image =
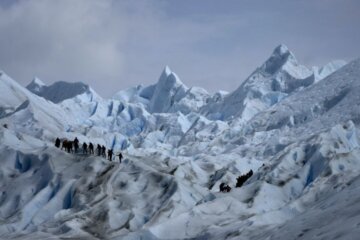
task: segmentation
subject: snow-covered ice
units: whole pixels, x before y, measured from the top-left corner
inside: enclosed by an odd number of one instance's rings
[[[158,81],[149,86],[137,86],[119,91],[110,99],[101,98],[91,87],[81,83],[58,82],[48,86],[37,77],[25,88],[1,71],[0,76],[0,239],[262,239],[356,239],[360,232],[359,204],[360,170],[359,126],[360,122],[360,59],[351,62],[335,61],[320,68],[316,67],[309,68],[298,63],[293,53],[283,44],[273,50],[273,54],[236,89],[229,93],[221,91],[211,94],[199,87],[187,87],[169,67],[165,67]],[[102,157],[78,153],[68,153],[54,146],[55,137],[71,139],[78,137],[80,143],[91,142],[112,148],[117,155],[120,151],[125,157],[120,164],[116,156],[111,162]],[[241,188],[235,188],[236,178],[251,170],[255,172]],[[233,189],[226,193],[218,191],[221,183],[227,184]]]

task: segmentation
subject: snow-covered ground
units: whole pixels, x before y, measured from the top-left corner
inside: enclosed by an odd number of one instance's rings
[[[0,238],[7,239],[224,239],[356,239],[360,232],[360,137],[359,133],[360,115],[360,59],[346,64],[342,61],[334,61],[320,68],[301,66],[285,45],[279,45],[263,65],[257,69],[233,92],[227,93],[220,91],[212,95],[202,88],[185,86],[176,74],[166,66],[157,83],[149,86],[138,86],[120,91],[109,99],[102,98],[90,87],[82,83],[59,82],[48,86],[36,77],[25,89],[4,73],[0,71]],[[77,136],[81,143],[90,142],[112,148],[117,155],[121,151],[125,157],[120,164],[116,156],[111,162],[102,157],[79,153],[68,153],[54,146],[55,137],[72,140]],[[251,170],[255,172],[241,188],[236,188],[236,178]],[[218,192],[221,182],[233,187],[229,193]]]

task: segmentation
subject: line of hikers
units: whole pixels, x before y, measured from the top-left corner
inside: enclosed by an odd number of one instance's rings
[[[242,186],[253,174],[253,172],[251,169],[249,172],[245,174],[238,177],[237,180],[236,186],[237,188]],[[220,188],[220,192],[229,192],[231,191],[231,187],[223,182],[222,182],[219,187]]]
[[[60,149],[60,144],[61,146],[61,150],[65,149],[68,153],[78,153],[80,147],[79,142],[79,141],[76,136],[75,138],[72,142],[66,139],[63,140],[62,145],[61,144],[61,140],[57,137],[55,141],[55,146]],[[107,156],[106,153],[106,147],[103,145],[97,144],[96,150],[97,152],[97,156],[109,157],[108,158],[108,160],[112,161],[113,155],[113,149],[108,149],[107,152]],[[85,154],[95,154],[94,151],[94,145],[90,142],[88,145],[85,141],[82,145],[82,153]],[[118,155],[120,163],[123,157],[123,156],[120,151]]]

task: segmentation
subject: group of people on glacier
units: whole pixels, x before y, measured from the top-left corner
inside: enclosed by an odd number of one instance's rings
[[[60,138],[56,138],[55,142],[55,146],[59,149],[61,144],[61,150],[64,150],[63,149],[69,153],[80,153],[80,143],[77,137],[74,137],[76,138],[72,141],[71,141],[67,139],[63,139],[62,144]],[[97,156],[102,156],[106,158],[111,161],[113,160],[113,156],[114,154],[113,149],[108,149],[107,152],[107,156],[106,153],[106,147],[103,145],[97,144],[96,150]],[[88,145],[85,141],[82,145],[82,154],[95,154],[94,149],[94,144],[90,141]],[[120,152],[117,156],[118,156],[120,162],[120,164],[123,157],[122,153]]]
[[[80,150],[80,145],[79,141],[77,137],[74,137],[76,138],[72,141],[65,139],[63,139],[62,144],[60,139],[56,137],[55,143],[55,145],[58,149],[61,146],[61,150],[65,149],[68,153],[80,153],[79,148]],[[106,153],[106,147],[103,145],[97,144],[96,150],[97,156],[102,156],[106,158],[111,161],[113,160],[113,149],[108,149],[107,152],[107,156]],[[251,170],[244,175],[240,175],[237,179],[236,188],[240,187],[253,175],[253,171]],[[90,141],[88,145],[85,141],[82,145],[82,154],[95,154],[94,149],[94,144]],[[231,187],[227,184],[223,182],[219,185],[219,191],[225,193],[225,192],[229,192],[231,191]],[[117,155],[121,164],[123,156],[121,152]]]
[[[242,186],[253,174],[253,172],[251,169],[249,172],[245,174],[240,176],[236,179],[237,181],[236,186],[237,188]],[[231,191],[231,187],[223,182],[222,182],[219,187],[220,192],[229,192]]]

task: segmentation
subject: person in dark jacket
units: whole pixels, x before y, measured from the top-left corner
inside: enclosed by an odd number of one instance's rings
[[[123,156],[121,152],[120,152],[118,156],[119,158],[119,162],[121,163]]]
[[[253,171],[251,169],[249,172],[245,174],[238,177],[237,180],[236,187],[240,187],[253,175]]]
[[[89,152],[87,150],[88,146],[84,141],[83,146],[83,154],[87,154]]]
[[[111,149],[109,149],[108,152],[108,160],[112,161],[113,150]]]
[[[220,192],[230,192],[231,191],[231,187],[228,185],[224,183],[221,183],[219,187]]]
[[[106,147],[103,145],[101,148],[102,152],[102,156],[106,158]]]
[[[100,156],[101,156],[101,153],[102,149],[100,145],[101,144],[97,144],[97,155]]]
[[[79,141],[76,136],[73,142],[74,144],[74,149],[76,154],[79,148]]]
[[[92,143],[90,141],[89,146],[89,154],[94,154],[94,147]]]
[[[60,144],[61,142],[59,138],[56,138],[55,143],[55,145],[58,149],[60,146]]]

